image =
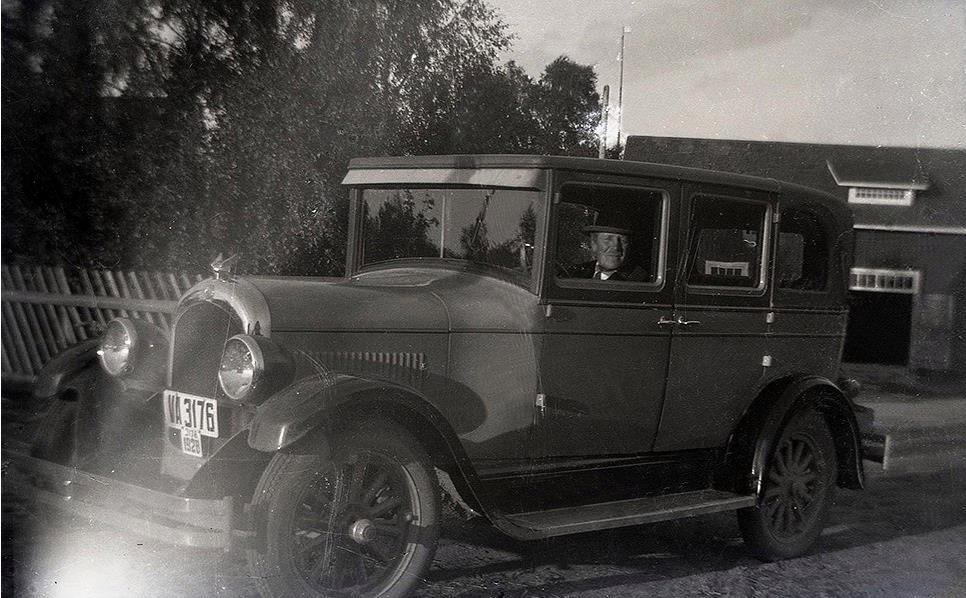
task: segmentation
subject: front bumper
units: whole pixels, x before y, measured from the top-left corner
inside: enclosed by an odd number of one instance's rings
[[[68,513],[91,519],[141,535],[172,544],[195,547],[228,549],[246,534],[234,531],[232,526],[234,514],[232,498],[214,499],[187,498],[161,492],[35,458],[13,450],[3,450],[3,491],[17,494],[35,503],[51,506]]]

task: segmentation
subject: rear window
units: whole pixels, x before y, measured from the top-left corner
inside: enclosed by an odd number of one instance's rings
[[[721,197],[697,196],[694,201],[690,226],[690,236],[688,285],[694,287],[712,287],[757,290],[764,288],[764,271],[765,225],[768,208],[765,204]]]
[[[776,270],[777,284],[780,289],[807,291],[823,291],[827,289],[829,265],[828,236],[819,218],[812,212],[802,208],[795,208],[781,211]]]

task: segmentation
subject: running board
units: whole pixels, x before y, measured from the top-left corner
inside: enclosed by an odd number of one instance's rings
[[[698,491],[571,507],[506,515],[500,527],[504,532],[521,539],[537,539],[576,533],[595,531],[681,518],[753,506],[757,499],[752,495],[742,495],[710,489]]]

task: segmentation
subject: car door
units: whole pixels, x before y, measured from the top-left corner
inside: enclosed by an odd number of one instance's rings
[[[673,291],[672,284],[676,255],[677,228],[671,225],[677,216],[680,187],[675,181],[572,175],[558,178],[552,217],[546,291],[545,325],[540,354],[540,391],[537,402],[532,456],[549,461],[597,460],[649,452],[657,430],[664,388],[670,339]],[[622,225],[632,229],[629,254],[624,264],[627,278],[593,279],[595,256],[592,245],[596,230],[621,230]]]
[[[764,379],[772,358],[767,352],[770,283],[768,279],[774,206],[774,199],[768,192],[707,185],[690,184],[685,187],[687,217],[682,219],[682,266],[679,270],[675,301],[675,329],[672,336],[665,398],[660,427],[654,446],[656,452],[722,447]]]

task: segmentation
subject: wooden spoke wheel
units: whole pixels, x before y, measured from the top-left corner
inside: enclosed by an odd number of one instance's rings
[[[801,555],[809,549],[820,535],[831,499],[837,471],[834,442],[828,427],[821,414],[810,409],[794,415],[782,432],[768,465],[762,495],[757,506],[739,511],[739,522],[745,540],[756,554],[764,560],[776,560]]]
[[[412,590],[430,564],[438,535],[439,496],[434,470],[422,450],[407,434],[386,423],[342,435],[333,442],[333,455],[327,459],[311,455],[276,455],[261,478],[254,502],[267,519],[267,551],[249,551],[249,562],[264,596],[387,597],[404,596]]]

